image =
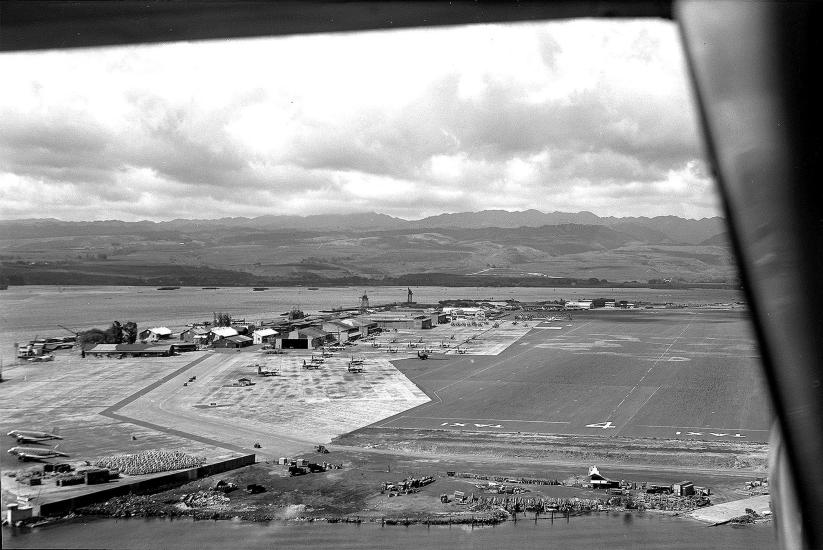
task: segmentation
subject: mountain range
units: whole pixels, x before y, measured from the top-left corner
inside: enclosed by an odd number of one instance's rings
[[[0,221],[0,275],[27,284],[294,284],[309,282],[313,284],[397,280],[404,277],[435,277],[439,285],[458,280],[470,285],[544,278],[549,285],[559,278],[638,282],[674,279],[696,282],[728,282],[737,279],[723,218],[686,219],[673,216],[618,218],[597,216],[591,212],[487,211],[435,215],[412,221],[377,213],[331,215],[238,217],[206,220],[68,222],[52,219]]]
[[[416,220],[407,220],[379,213],[329,214],[302,216],[280,215],[268,215],[251,218],[241,217],[228,217],[216,219],[180,219],[158,222],[147,221],[127,222],[116,220],[70,222],[49,218],[0,221],[0,238],[21,238],[78,235],[127,234],[146,231],[183,231],[190,232],[221,228],[241,228],[275,230],[286,229],[308,231],[349,230],[373,231],[401,229],[460,228],[510,228],[551,226],[569,224],[605,226],[635,236],[644,241],[696,244],[725,232],[725,221],[721,218],[686,219],[675,216],[641,217],[601,217],[586,211],[574,213],[560,212],[485,210],[485,211],[441,214]]]

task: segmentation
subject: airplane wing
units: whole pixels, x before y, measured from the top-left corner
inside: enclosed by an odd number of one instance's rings
[[[51,453],[47,454],[34,454],[23,452],[18,452],[17,457],[21,460],[40,460],[49,458],[53,458],[59,455]]]

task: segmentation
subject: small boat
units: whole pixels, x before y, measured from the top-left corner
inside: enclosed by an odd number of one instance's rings
[[[177,286],[166,286],[162,287],[158,287],[157,290],[177,290],[181,287]]]
[[[319,290],[319,288],[317,287],[309,287],[308,290]]]
[[[30,362],[45,362],[54,361],[55,357],[54,355],[50,354],[46,354],[44,355],[36,356],[26,359]]]
[[[255,287],[251,290],[256,291],[263,291],[268,290],[268,287]]]

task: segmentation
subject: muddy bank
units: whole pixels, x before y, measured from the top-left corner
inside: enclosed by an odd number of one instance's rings
[[[379,522],[385,524],[493,524],[517,518],[567,516],[598,511],[650,510],[683,513],[708,504],[716,498],[720,501],[734,499],[734,490],[744,484],[740,477],[716,478],[715,492],[709,499],[685,498],[671,496],[645,495],[640,491],[618,495],[586,487],[585,468],[563,469],[544,464],[503,463],[492,461],[424,458],[350,451],[332,451],[333,460],[344,465],[339,469],[290,477],[286,466],[265,462],[149,495],[128,495],[78,509],[77,514],[118,518],[141,517],[212,519],[323,521],[335,523]],[[460,472],[474,472],[478,475],[464,476]],[[664,479],[661,474],[653,474],[656,481]],[[683,475],[672,474],[672,483]]]
[[[454,437],[454,433],[440,430],[386,429],[368,427],[335,438],[334,444],[388,452],[445,457],[473,456],[479,460],[511,459],[515,461],[531,460],[562,464],[602,464],[730,471],[740,470],[767,473],[768,444],[760,443],[617,437],[607,439],[572,435],[556,435],[513,433],[461,432],[459,438]]]

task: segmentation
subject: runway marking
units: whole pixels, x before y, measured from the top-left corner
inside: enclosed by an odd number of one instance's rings
[[[439,426],[460,427],[466,427],[469,423],[476,427],[499,428],[505,427],[500,423],[521,423],[544,424],[562,424],[566,425],[572,423],[568,421],[521,420],[517,419],[489,419],[467,418],[431,417],[423,417],[404,415],[378,425],[377,428],[403,428],[404,426],[397,425],[404,420],[423,420],[446,421],[456,421],[454,422],[441,422]]]
[[[664,356],[665,356],[678,340],[691,326],[692,322],[690,321],[688,325],[683,329],[679,335],[675,337],[654,363],[641,378],[624,397],[618,405],[612,411],[609,416],[613,418],[620,407],[627,400],[631,394],[635,392],[645,379],[660,362]]]
[[[610,421],[606,421],[606,422],[595,423],[586,425],[586,427],[591,428],[609,429],[613,429],[617,427]]]
[[[504,427],[500,424],[484,424],[472,423],[473,426],[479,428],[501,428]],[[462,423],[454,422],[450,423],[448,422],[444,422],[439,426],[460,427],[466,427],[467,425],[466,423]]]
[[[709,429],[725,431],[744,432],[767,432],[770,430],[764,429],[752,429],[730,428],[719,428],[700,426],[702,427],[685,426],[657,425],[638,425],[638,427],[661,428],[667,428],[685,430],[705,430]]]
[[[429,417],[409,416],[405,415],[397,419],[405,418],[414,419],[441,420],[453,420],[474,421],[497,422],[514,422],[537,423],[562,424],[570,424],[570,421],[554,421],[532,420],[508,419],[493,419],[471,418],[460,418],[438,417]]]
[[[708,434],[716,437],[720,437],[729,436],[737,438],[745,438],[746,436],[739,433],[732,435],[725,433],[720,433],[708,432]],[[691,436],[700,436],[704,435],[703,432],[695,432],[689,431],[684,435]],[[681,435],[682,433],[681,431],[677,431],[674,435]]]
[[[654,392],[645,400],[625,422],[624,425],[628,426],[634,418],[651,399],[663,386],[661,385],[656,388]]]
[[[113,413],[138,399],[145,394],[150,392],[186,371],[214,355],[205,354],[204,355],[190,362],[153,383],[110,406],[99,413],[107,417],[109,413]]]

